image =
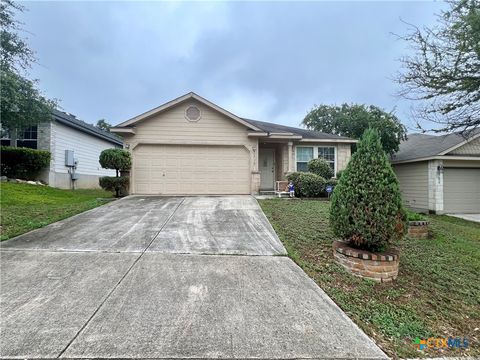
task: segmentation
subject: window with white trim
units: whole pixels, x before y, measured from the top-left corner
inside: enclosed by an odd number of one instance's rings
[[[326,160],[331,166],[333,171],[336,172],[336,150],[334,146],[313,146],[309,147],[305,146],[297,146],[295,152],[296,150],[296,171],[307,172],[308,170],[308,162],[315,158],[322,158]]]
[[[296,147],[296,167],[297,171],[301,171],[306,172],[308,171],[308,162],[314,158],[314,148],[312,147]]]
[[[318,158],[322,158],[328,162],[333,171],[335,171],[335,147],[331,147],[321,146],[323,147],[318,147]]]

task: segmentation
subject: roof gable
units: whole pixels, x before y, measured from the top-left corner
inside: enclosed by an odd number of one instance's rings
[[[142,121],[167,110],[184,102],[193,99],[209,107],[231,119],[237,122],[254,131],[260,131],[262,130],[241,118],[198,95],[192,92],[184,95],[161,105],[155,108],[137,116],[131,119],[121,123],[113,128],[118,128],[131,127],[137,123]]]
[[[137,130],[135,125],[145,120],[150,119],[179,105],[187,102],[193,99],[219,113],[251,130],[247,136],[260,137],[267,137],[271,139],[286,139],[310,142],[333,142],[356,143],[358,141],[351,138],[330,134],[304,129],[248,119],[239,117],[198,95],[192,92],[190,92],[133,118],[123,122],[112,128],[111,131],[122,134],[135,134]]]
[[[444,135],[412,134],[408,135],[407,140],[400,142],[399,151],[392,156],[392,161],[397,162],[417,160],[438,156],[442,156],[451,153],[456,149],[461,147],[480,137],[480,131],[478,131],[465,138],[461,133],[455,133]]]

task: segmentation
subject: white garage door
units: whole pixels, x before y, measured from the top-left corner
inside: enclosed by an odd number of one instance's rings
[[[444,171],[444,211],[448,213],[480,213],[480,169],[466,169],[446,168]]]
[[[170,195],[193,194],[250,194],[250,163],[248,150],[241,146],[209,146],[167,145],[139,145],[134,151],[133,174],[133,188],[135,194],[165,194]]]

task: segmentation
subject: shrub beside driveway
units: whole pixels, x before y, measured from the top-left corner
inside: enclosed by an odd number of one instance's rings
[[[445,216],[427,216],[433,235],[431,239],[406,239],[399,245],[401,252],[400,272],[397,280],[391,283],[377,283],[352,276],[333,261],[332,242],[336,239],[329,227],[329,201],[303,200],[287,201],[278,199],[258,201],[286,248],[290,256],[349,316],[391,356],[395,358],[403,357],[480,355],[480,282],[477,277],[480,272],[480,224]],[[461,350],[446,349],[442,352],[437,350],[419,351],[414,348],[413,342],[416,337],[425,339],[432,337],[466,337],[469,341],[469,348]]]
[[[1,240],[5,240],[18,235],[63,219],[104,204],[110,200],[112,194],[103,190],[91,189],[63,190],[45,186],[15,183],[1,183],[0,188],[1,222]]]

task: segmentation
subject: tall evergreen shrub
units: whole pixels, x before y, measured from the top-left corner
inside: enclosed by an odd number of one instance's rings
[[[330,222],[335,234],[358,248],[373,251],[381,251],[394,241],[403,237],[406,230],[406,214],[402,204],[401,196],[398,181],[387,157],[382,148],[378,131],[368,128],[363,135],[353,156],[334,190],[331,204],[330,217]]]

